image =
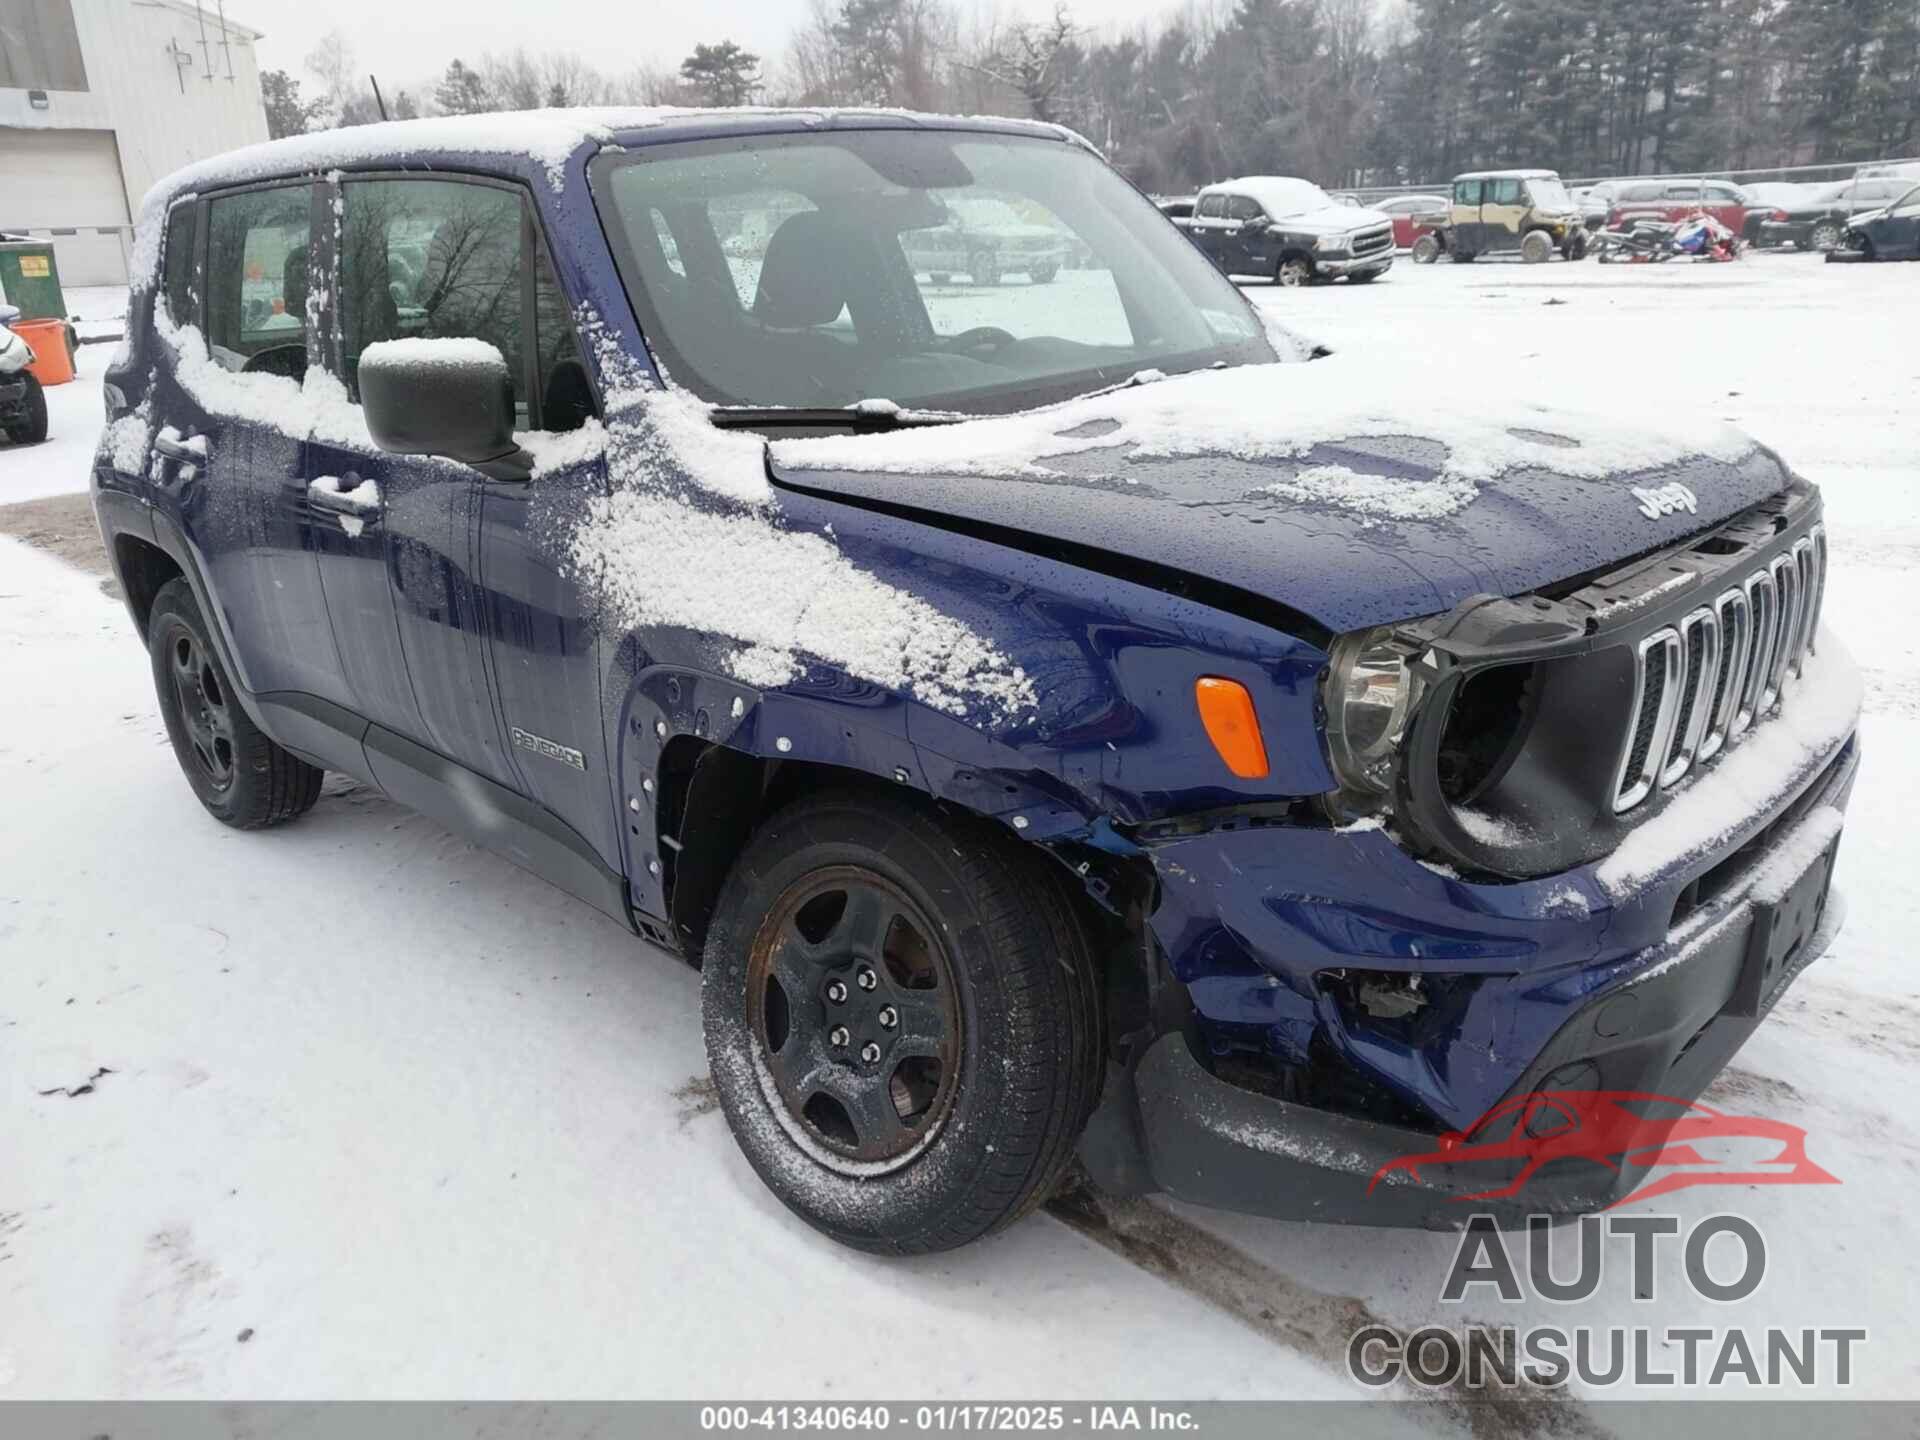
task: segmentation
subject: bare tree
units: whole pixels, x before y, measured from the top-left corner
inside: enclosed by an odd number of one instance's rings
[[[1065,3],[1058,3],[1050,21],[1039,24],[1023,21],[1012,26],[968,67],[1023,99],[1033,118],[1050,122],[1061,121],[1061,103],[1069,63],[1080,55],[1076,39],[1079,32]]]

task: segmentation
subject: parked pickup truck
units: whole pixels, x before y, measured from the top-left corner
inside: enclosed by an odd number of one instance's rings
[[[1281,285],[1295,286],[1344,277],[1359,284],[1371,281],[1392,267],[1394,247],[1392,216],[1351,204],[1338,203],[1310,181],[1287,177],[1257,176],[1222,182],[1201,190],[1188,234],[1223,273],[1268,276]]]
[[[1477,373],[1382,389],[1358,355],[1325,354],[1264,318],[1135,188],[1060,126],[876,111],[554,111],[380,124],[286,139],[203,162],[157,184],[138,224],[126,350],[109,369],[92,499],[188,795],[177,822],[261,829],[327,805],[322,776],[337,771],[544,876],[665,956],[699,968],[702,1013],[654,1018],[702,1030],[720,1106],[750,1164],[788,1207],[839,1242],[890,1255],[950,1249],[1009,1224],[1050,1195],[1077,1154],[1102,1188],[1313,1219],[1406,1226],[1603,1207],[1639,1181],[1633,1165],[1492,1175],[1403,1166],[1543,1090],[1695,1097],[1825,946],[1840,916],[1827,888],[1855,770],[1860,675],[1820,618],[1829,558],[1820,492],[1770,449],[1704,415],[1658,429],[1503,402]],[[1084,243],[1101,264],[1047,290],[940,287],[905,261],[903,236],[938,224],[980,190]],[[1331,227],[1301,181],[1227,186],[1328,265],[1387,226]],[[392,966],[408,966],[407,874],[352,902],[394,909]],[[539,1067],[518,1036],[472,1033],[473,1063]],[[550,957],[494,956],[538,995]],[[287,905],[336,903],[313,869]],[[236,893],[266,882],[228,845]],[[765,247],[730,255],[721,233],[766,234]],[[659,1154],[651,1183],[674,1186],[676,1154]],[[1662,1152],[1654,1114],[1633,1153]],[[289,1004],[285,1045],[312,1043]]]

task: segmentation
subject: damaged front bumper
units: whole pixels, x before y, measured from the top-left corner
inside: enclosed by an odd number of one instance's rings
[[[1153,925],[1192,1006],[1191,1024],[1158,1037],[1113,1077],[1081,1152],[1096,1181],[1125,1193],[1160,1191],[1194,1203],[1274,1217],[1451,1229],[1479,1211],[1516,1221],[1527,1213],[1580,1214],[1621,1198],[1645,1178],[1640,1166],[1557,1160],[1499,1199],[1470,1199],[1511,1185],[1525,1161],[1404,1164],[1435,1151],[1440,1130],[1464,1130],[1504,1101],[1543,1090],[1637,1092],[1688,1101],[1700,1093],[1838,929],[1843,907],[1827,903],[1840,822],[1857,772],[1858,741],[1850,734],[1799,776],[1783,797],[1709,854],[1668,866],[1621,897],[1609,896],[1593,866],[1548,879],[1507,885],[1466,883],[1417,864],[1379,830],[1320,831],[1279,826],[1216,831],[1153,849],[1165,894]],[[1232,1060],[1256,1044],[1279,1076],[1330,1064],[1370,1076],[1398,1109],[1331,1107],[1284,1084],[1252,1086]],[[1430,990],[1425,1021],[1372,1014],[1332,979],[1369,971],[1416,973]]]

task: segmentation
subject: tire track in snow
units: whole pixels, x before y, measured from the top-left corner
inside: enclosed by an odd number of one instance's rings
[[[1345,1373],[1347,1344],[1354,1333],[1369,1325],[1391,1325],[1359,1298],[1318,1290],[1274,1268],[1210,1232],[1146,1200],[1115,1197],[1098,1189],[1076,1168],[1044,1207],[1054,1218],[1124,1260],[1182,1290],[1279,1345],[1303,1355],[1337,1373]],[[1611,1435],[1569,1391],[1531,1387],[1471,1390],[1460,1384],[1438,1392],[1417,1391],[1404,1385],[1388,1395],[1421,1397],[1421,1407],[1407,1416],[1418,1425],[1430,1405],[1442,1424],[1480,1440],[1510,1440],[1541,1435],[1587,1440]]]

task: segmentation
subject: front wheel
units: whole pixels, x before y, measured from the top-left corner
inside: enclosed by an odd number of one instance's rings
[[[1298,287],[1308,285],[1313,277],[1313,266],[1311,261],[1302,256],[1289,256],[1281,260],[1277,266],[1275,276],[1276,283],[1285,287]]]
[[[1523,262],[1529,264],[1539,264],[1549,260],[1554,252],[1554,247],[1551,237],[1544,232],[1535,230],[1526,234],[1521,241],[1520,251]]]
[[[1417,264],[1431,264],[1436,262],[1442,252],[1441,244],[1433,234],[1424,234],[1417,238],[1412,248],[1412,259]]]
[[[37,378],[29,372],[22,372],[26,388],[20,417],[4,426],[8,439],[16,444],[39,444],[48,436],[48,408],[44,390]]]
[[[1841,228],[1832,221],[1823,221],[1815,226],[1809,236],[1809,244],[1814,250],[1828,251],[1837,247],[1842,236]]]
[[[997,258],[988,252],[978,252],[969,259],[969,275],[976,285],[990,287],[997,286],[1001,279],[1001,269]]]
[[[926,1253],[966,1244],[1014,1221],[1046,1197],[1065,1168],[1098,1095],[1102,1069],[1097,989],[1089,941],[1063,888],[1042,861],[982,821],[950,817],[883,790],[854,789],[809,797],[775,814],[748,845],[725,883],[705,945],[702,983],[705,1042],[717,1093],[736,1140],[761,1179],[799,1217],[840,1243],[880,1254]]]
[[[1044,264],[1035,267],[1030,273],[1031,283],[1043,285],[1052,282],[1055,278],[1059,267],[1054,264]]]
[[[291,820],[311,809],[318,799],[325,772],[286,751],[257,728],[245,710],[209,638],[208,629],[191,588],[183,578],[164,584],[154,599],[148,623],[150,657],[161,713],[179,763],[198,799],[213,817],[238,829],[264,828]]]

